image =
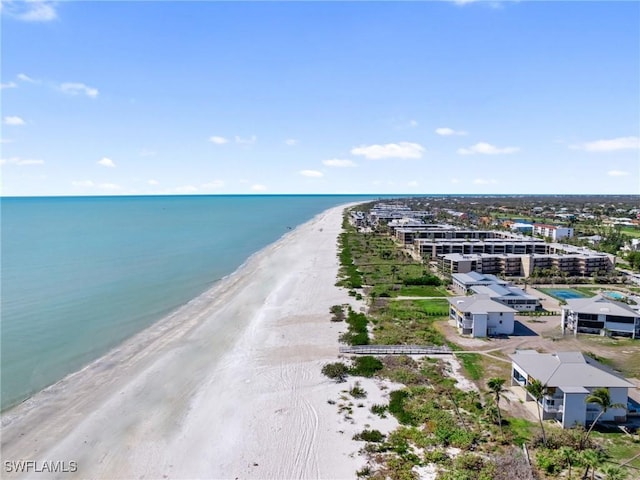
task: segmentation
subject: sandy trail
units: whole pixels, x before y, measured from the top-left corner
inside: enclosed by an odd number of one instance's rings
[[[351,439],[352,432],[364,428],[355,421],[345,424],[327,399],[338,397],[343,386],[328,381],[320,372],[323,363],[337,359],[337,336],[346,326],[329,322],[330,305],[354,302],[347,292],[334,286],[338,269],[336,240],[339,233],[343,206],[326,211],[249,259],[237,272],[167,318],[133,338],[109,354],[3,415],[2,442],[3,478],[258,478],[351,478],[365,460],[354,454],[361,445]],[[5,461],[34,460],[37,469],[46,461],[78,462],[77,472],[48,474],[31,471],[24,476],[7,472]],[[381,393],[372,382],[367,384],[373,401],[379,401]],[[362,410],[362,421],[374,427],[378,419]]]

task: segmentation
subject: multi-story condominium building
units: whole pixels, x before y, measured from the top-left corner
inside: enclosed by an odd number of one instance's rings
[[[574,233],[574,228],[566,227],[544,224],[533,223],[533,235],[538,235],[551,238],[554,242],[559,240],[563,238],[569,238],[573,237]]]
[[[596,273],[613,271],[614,265],[609,255],[593,252],[589,254],[543,255],[491,254],[448,254],[439,256],[437,260],[440,271],[446,274],[463,273],[474,271],[485,274],[527,277],[536,271],[542,274],[549,271],[570,276],[590,276]]]
[[[538,353],[534,350],[520,350],[511,356],[512,366],[511,385],[523,387],[522,393],[527,401],[538,401],[527,392],[526,387],[536,379],[546,387],[539,404],[543,419],[555,419],[565,428],[593,423],[601,410],[598,405],[587,403],[586,399],[596,388],[606,388],[609,392],[612,404],[628,405],[628,389],[635,386],[596,361],[578,352],[559,352],[555,354]],[[622,407],[608,408],[599,420],[624,422],[626,418],[626,409]]]
[[[432,258],[452,253],[469,254],[521,254],[544,253],[548,252],[548,245],[542,239],[520,238],[507,239],[501,238],[486,238],[482,240],[448,239],[425,239],[417,237],[413,242],[413,249],[423,257]]]
[[[640,338],[640,313],[624,303],[611,300],[599,295],[590,298],[570,299],[566,300],[566,305],[562,306],[562,312],[561,316],[563,333],[568,329],[577,334],[579,332],[600,334],[607,331],[615,335],[626,336],[633,338]]]
[[[515,310],[501,303],[491,299],[488,295],[473,295],[475,296],[455,297],[448,298],[450,306],[450,319],[456,326],[461,334],[471,335],[473,337],[484,337],[504,334],[508,335],[513,334]]]

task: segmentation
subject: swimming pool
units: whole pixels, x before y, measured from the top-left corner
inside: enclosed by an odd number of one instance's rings
[[[545,293],[560,300],[563,300],[579,298],[584,298],[588,296],[576,290],[572,289],[540,289]]]
[[[612,291],[608,291],[606,292],[602,292],[602,295],[611,299],[618,301],[625,300],[626,296],[618,292]]]

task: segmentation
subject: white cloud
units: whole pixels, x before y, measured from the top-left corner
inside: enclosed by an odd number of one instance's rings
[[[299,174],[306,177],[317,178],[323,177],[323,173],[319,171],[313,170],[303,170],[299,172]]]
[[[251,137],[245,138],[239,136],[235,136],[234,139],[237,144],[246,145],[250,145],[254,144],[257,140],[257,136],[253,135]]]
[[[473,184],[480,185],[496,184],[498,183],[496,180],[492,179],[477,178],[473,180]]]
[[[151,179],[146,182],[150,185],[155,186],[159,185],[160,182],[154,179]]]
[[[418,126],[418,122],[415,120],[410,120],[409,122],[409,126],[412,127],[416,127]]]
[[[97,163],[102,166],[110,168],[115,168],[116,166],[112,159],[105,157],[104,157],[97,162]]]
[[[23,73],[19,73],[16,78],[24,82],[31,83],[39,83],[38,80],[36,80]]]
[[[455,130],[447,127],[436,128],[435,133],[442,136],[461,136],[468,135],[466,131],[459,130]]]
[[[420,144],[408,142],[400,142],[381,145],[373,144],[375,145],[355,147],[351,150],[351,154],[364,157],[370,159],[397,158],[403,158],[408,159],[421,158],[425,149]]]
[[[457,184],[461,181],[457,178],[453,178],[449,181],[453,184]]]
[[[9,82],[5,83],[0,83],[0,89],[3,89],[16,88],[17,86],[18,85],[14,82]]]
[[[24,166],[41,165],[45,163],[43,160],[37,159],[26,159],[19,157],[12,157],[7,159],[0,159],[0,165],[9,165]]]
[[[296,146],[298,144],[298,140],[294,139],[286,139],[284,143],[288,146]]]
[[[251,190],[256,192],[265,191],[267,190],[267,187],[265,185],[259,184],[255,184],[250,187]]]
[[[90,87],[82,83],[76,82],[67,82],[61,84],[59,88],[64,93],[70,95],[74,95],[83,94],[89,97],[94,98],[98,96],[99,92],[96,88]]]
[[[351,167],[356,167],[357,165],[356,163],[351,160],[347,159],[329,159],[322,162],[325,166],[342,168]]]
[[[224,138],[226,137],[218,136],[211,136],[209,139],[210,142],[220,145],[228,143],[228,139]]]
[[[419,186],[419,182],[415,181],[409,181],[407,184],[407,186],[411,187],[415,187]]]
[[[10,16],[19,20],[30,22],[46,22],[54,20],[58,17],[55,9],[54,2],[47,0],[28,0],[24,1],[2,1],[2,13]]]
[[[457,153],[462,155],[485,154],[491,155],[500,154],[509,154],[518,152],[520,149],[517,147],[497,147],[488,143],[480,142],[468,148],[461,148],[457,150]]]
[[[13,141],[12,139],[6,138],[0,138],[0,144],[5,144],[12,143]]]
[[[206,183],[202,185],[202,188],[210,190],[213,189],[217,189],[222,188],[226,185],[225,184],[222,180],[213,180],[213,181]]]
[[[90,180],[84,180],[80,181],[73,181],[71,182],[74,187],[90,188],[95,186],[94,182]]]
[[[607,172],[607,175],[615,177],[626,176],[630,175],[629,174],[629,172],[617,170],[611,170]]]
[[[17,116],[5,116],[4,119],[3,123],[6,125],[13,126],[22,126],[26,124],[26,122],[21,117]]]
[[[610,139],[599,140],[576,145],[571,145],[570,149],[582,150],[590,152],[606,152],[622,150],[631,150],[640,149],[640,138],[636,136],[629,136],[627,137],[621,137]]]

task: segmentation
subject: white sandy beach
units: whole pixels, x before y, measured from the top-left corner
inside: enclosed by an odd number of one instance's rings
[[[335,286],[338,267],[337,243],[343,206],[326,211],[249,259],[238,271],[170,316],[123,344],[120,348],[30,399],[2,416],[2,446],[3,478],[16,476],[7,474],[6,461],[33,460],[39,469],[45,461],[77,462],[77,472],[50,475],[32,472],[27,478],[258,478],[263,479],[352,478],[365,461],[356,454],[361,445],[350,438],[367,425],[387,432],[396,421],[375,416],[368,411],[369,404],[383,403],[380,381],[368,380],[362,382],[369,394],[351,420],[345,420],[327,400],[337,399],[350,384],[333,384],[320,373],[323,364],[336,360],[338,349],[337,335],[346,328],[344,323],[330,323],[329,306],[349,302],[358,307],[346,291]]]

